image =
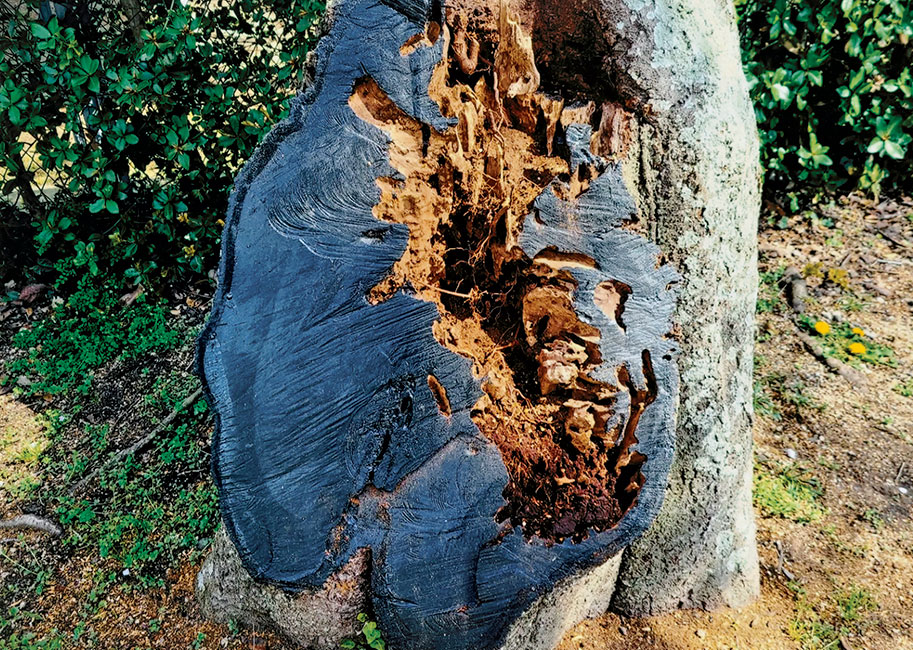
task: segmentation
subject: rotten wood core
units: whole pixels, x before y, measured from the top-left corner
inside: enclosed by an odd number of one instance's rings
[[[444,57],[433,73],[427,93],[455,125],[441,132],[406,114],[369,76],[358,80],[348,103],[359,118],[383,130],[390,138],[389,161],[401,176],[378,178],[381,196],[373,211],[376,219],[409,226],[408,246],[388,277],[369,291],[366,298],[375,305],[404,290],[437,306],[440,316],[433,326],[434,337],[445,347],[471,360],[484,393],[472,409],[472,418],[481,432],[498,446],[509,475],[499,519],[550,542],[585,539],[590,532],[612,529],[634,503],[644,479],[640,469],[647,458],[632,450],[639,416],[658,394],[647,351],[642,358],[648,388],[639,390],[621,365],[614,385],[591,377],[601,362],[599,329],[581,320],[573,307],[577,283],[569,267],[595,268],[594,259],[549,248],[531,258],[519,246],[522,225],[536,198],[548,185],[562,200],[574,201],[602,171],[596,159],[573,163],[563,135],[572,123],[592,126],[591,153],[609,159],[627,146],[629,114],[614,104],[574,103],[540,92],[531,39],[514,16],[501,9],[496,42],[487,31],[476,31],[463,13],[451,13],[443,26],[435,23],[401,48],[404,53],[443,40]],[[599,285],[593,299],[602,311],[624,330],[624,307],[632,287],[609,280]],[[443,415],[452,415],[444,385],[433,375],[426,379]],[[631,400],[628,418],[616,415],[617,395],[623,390]]]

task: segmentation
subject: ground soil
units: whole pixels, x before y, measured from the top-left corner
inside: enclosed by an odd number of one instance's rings
[[[851,383],[811,353],[798,336],[801,330],[784,297],[773,309],[759,313],[756,376],[765,412],[756,418],[755,437],[759,472],[799,471],[816,482],[821,492],[813,504],[822,514],[813,522],[800,523],[758,508],[758,537],[762,568],[762,598],[741,611],[679,612],[649,619],[629,620],[610,615],[580,624],[566,635],[559,650],[750,648],[754,649],[821,648],[900,650],[913,647],[913,398],[902,394],[906,381],[913,391],[913,203],[847,198],[788,219],[769,205],[761,235],[760,271],[771,274],[791,265],[806,273],[809,292],[806,314],[835,326],[844,321],[863,330],[865,340],[891,347],[893,365],[855,364],[864,381]],[[92,621],[99,648],[283,648],[281,641],[260,632],[239,631],[201,621],[191,589],[199,561],[188,560],[167,574],[165,587],[139,590],[112,587]],[[55,628],[69,633],[89,595],[95,560],[56,547],[59,543],[34,534],[0,536],[0,550],[22,545],[39,550],[58,564],[42,597],[22,593],[43,617],[29,628],[40,635]],[[29,465],[22,462],[24,448],[44,444],[36,415],[11,395],[0,396],[0,476],[21,480]],[[840,594],[865,594],[865,607],[847,610]],[[7,495],[0,501],[1,515],[17,514],[23,505]],[[816,638],[815,627],[829,625],[838,632]],[[779,286],[762,287],[762,295],[778,297]],[[0,582],[9,570],[0,556]]]

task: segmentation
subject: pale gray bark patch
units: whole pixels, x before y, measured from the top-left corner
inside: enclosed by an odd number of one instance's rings
[[[330,578],[321,588],[305,590],[292,594],[276,587],[256,582],[244,568],[236,549],[223,528],[219,528],[211,550],[198,575],[196,591],[203,615],[208,619],[225,624],[233,621],[251,629],[266,629],[277,632],[291,643],[316,650],[337,650],[341,640],[356,637],[361,627],[356,616],[367,609],[369,598],[369,554],[367,550],[357,552],[344,567]]]
[[[608,609],[614,589],[622,558],[621,553],[601,565],[585,570],[561,582],[533,603],[510,628],[500,650],[550,650],[558,644],[566,632],[585,619],[598,617]]]
[[[760,178],[756,126],[740,61],[733,6],[727,2],[704,3],[699,0],[603,0],[601,24],[617,56],[605,74],[624,77],[619,90],[635,94],[642,111],[637,157],[639,203],[653,236],[684,278],[676,315],[682,349],[679,361],[681,384],[675,459],[663,508],[649,532],[626,551],[613,604],[615,609],[630,615],[652,614],[678,607],[741,606],[759,594],[759,578],[751,495],[752,369],[756,291],[756,241]]]

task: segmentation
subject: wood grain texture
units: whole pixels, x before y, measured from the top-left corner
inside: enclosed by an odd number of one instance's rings
[[[381,198],[376,179],[397,176],[388,159],[388,135],[355,116],[348,102],[357,81],[370,77],[409,116],[440,132],[451,126],[427,93],[432,70],[444,55],[441,42],[402,53],[401,46],[423,31],[437,9],[420,1],[347,0],[336,5],[333,28],[320,44],[314,85],[294,103],[290,118],[274,129],[238,178],[225,230],[219,287],[211,318],[199,341],[199,359],[207,396],[217,417],[212,460],[225,525],[245,567],[254,578],[291,589],[320,586],[361,549],[371,549],[371,592],[378,621],[395,648],[450,650],[497,647],[512,623],[536,599],[568,576],[606,561],[645,531],[660,508],[672,455],[678,378],[670,332],[677,275],[659,262],[659,248],[622,226],[636,211],[616,165],[597,159],[603,172],[575,202],[563,201],[546,188],[526,219],[520,244],[530,259],[545,251],[585,255],[596,265],[567,265],[579,285],[573,303],[579,317],[599,329],[602,363],[595,373],[614,383],[624,367],[631,392],[654,387],[656,395],[638,419],[620,408],[619,416],[632,420],[645,481],[633,505],[614,528],[554,545],[496,522],[508,476],[498,448],[480,433],[469,414],[482,393],[466,359],[441,346],[431,333],[438,313],[434,305],[402,291],[375,305],[364,298],[388,273],[407,247],[408,226],[376,220],[371,211]],[[621,324],[595,300],[599,285],[615,281],[629,288]],[[589,126],[569,127],[566,142],[572,160],[591,158]],[[446,393],[449,415],[442,414],[431,375]]]

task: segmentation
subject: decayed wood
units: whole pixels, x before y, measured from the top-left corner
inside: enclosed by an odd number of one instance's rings
[[[624,140],[617,119],[595,120],[607,129],[605,138],[594,138],[591,118],[600,102],[573,103],[540,94],[531,41],[514,15],[502,11],[496,40],[477,32],[451,40],[452,23],[421,2],[351,0],[336,5],[333,29],[320,46],[315,84],[264,144],[238,180],[226,228],[218,294],[198,352],[215,418],[214,469],[226,528],[248,572],[260,580],[313,594],[361,549],[369,548],[373,608],[395,647],[450,649],[498,647],[524,612],[552,589],[615,555],[649,526],[662,500],[672,453],[677,374],[670,331],[677,274],[659,261],[659,248],[626,227],[637,215],[618,166],[593,152],[593,142],[614,151]]]

